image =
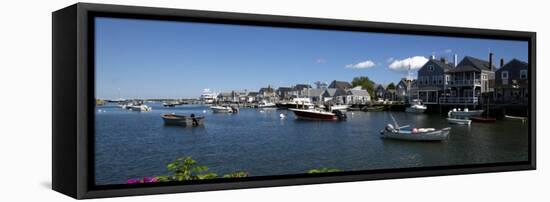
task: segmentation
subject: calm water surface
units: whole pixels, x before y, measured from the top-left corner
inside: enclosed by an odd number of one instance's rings
[[[431,166],[519,161],[526,161],[528,157],[528,124],[517,121],[500,120],[495,124],[474,123],[470,126],[451,125],[452,129],[449,140],[444,142],[412,142],[380,139],[379,132],[391,119],[388,112],[348,112],[348,120],[343,122],[322,122],[297,120],[291,111],[283,110],[242,109],[239,114],[214,114],[204,105],[184,105],[173,108],[164,108],[158,103],[147,103],[154,108],[152,112],[134,112],[121,109],[114,105],[99,106],[96,115],[95,154],[96,184],[124,184],[126,179],[169,174],[165,165],[179,157],[190,156],[200,164],[208,166],[212,172],[220,174],[243,170],[254,176],[306,173],[309,169],[322,168],[337,168],[346,171]],[[429,127],[440,128],[449,126],[444,118],[438,115],[391,112],[401,125],[409,124],[416,127]],[[205,126],[197,128],[186,128],[164,125],[160,114],[170,113],[187,114],[193,113],[206,116]],[[280,113],[286,114],[286,119],[279,119]]]

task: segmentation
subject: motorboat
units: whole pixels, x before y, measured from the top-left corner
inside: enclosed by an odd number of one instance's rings
[[[426,111],[427,107],[427,106],[422,104],[421,100],[417,99],[413,99],[411,103],[411,106],[407,107],[405,111],[411,113],[424,113]]]
[[[463,125],[470,125],[472,121],[467,118],[461,117],[454,117],[451,112],[448,112],[448,114],[447,121],[452,124]]]
[[[204,116],[194,116],[196,115],[192,114],[189,116],[179,115],[172,113],[170,114],[162,114],[161,116],[164,121],[165,125],[175,125],[188,127],[193,126],[200,126],[204,125]]]
[[[277,103],[276,106],[277,108],[282,109],[313,109],[315,105],[311,103],[311,102],[310,98],[294,98],[289,102],[285,102]]]
[[[131,111],[135,111],[142,112],[151,111],[152,109],[152,108],[146,105],[142,104],[138,105],[133,105],[126,107]]]
[[[496,122],[496,118],[492,117],[473,116],[468,119],[472,120],[473,122],[484,123],[494,123]]]
[[[416,141],[439,141],[448,140],[451,128],[449,127],[441,129],[429,128],[413,128],[409,130],[405,130],[404,128],[410,128],[410,125],[403,126],[399,126],[392,115],[390,115],[395,125],[388,124],[384,129],[380,131],[382,138],[391,139],[403,140]]]
[[[258,105],[258,108],[275,108],[276,106],[276,104],[274,103],[269,102],[265,101],[262,102],[261,101]]]
[[[470,110],[467,108],[466,108],[462,110],[454,108],[450,112],[450,116],[454,117],[467,118],[474,116],[479,116],[485,111],[481,110]]]
[[[350,107],[350,105],[333,105],[329,107],[331,108],[329,109],[334,110],[347,111]]]
[[[165,102],[161,104],[165,107],[174,107],[179,103],[171,102]]]
[[[237,107],[227,106],[211,106],[210,109],[215,113],[237,113],[239,111]]]
[[[529,118],[527,117],[517,116],[505,115],[504,114],[504,118],[512,120],[518,120],[525,121]]]
[[[293,111],[297,118],[301,119],[310,120],[325,120],[332,121],[343,120],[347,119],[346,114],[339,110],[335,110],[331,112],[318,109],[288,109],[292,111]]]

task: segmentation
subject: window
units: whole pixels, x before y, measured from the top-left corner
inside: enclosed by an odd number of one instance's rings
[[[509,78],[508,71],[502,71],[501,74],[501,79],[506,80]]]
[[[529,71],[525,70],[520,70],[520,79],[527,79],[527,72]]]
[[[487,75],[485,74],[482,75],[482,80],[487,80]]]
[[[434,66],[432,65],[428,65],[428,71],[433,71],[434,70]]]

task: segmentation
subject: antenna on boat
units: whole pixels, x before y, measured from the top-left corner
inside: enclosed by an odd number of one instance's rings
[[[394,123],[396,129],[400,128],[399,127],[398,123],[397,122],[391,113],[389,113],[389,114],[391,118]]]

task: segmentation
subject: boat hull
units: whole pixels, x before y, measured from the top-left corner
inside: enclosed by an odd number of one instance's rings
[[[165,114],[161,116],[164,121],[165,126],[166,125],[174,125],[187,127],[198,126],[203,126],[204,124],[204,117],[194,117],[194,118],[187,116],[175,115],[169,114]]]
[[[461,119],[451,118],[447,118],[447,121],[452,124],[463,125],[470,125],[472,121],[467,119]]]
[[[213,106],[212,108],[211,106],[211,110],[215,113],[232,113],[234,112],[233,108],[229,107],[217,107]]]
[[[413,133],[407,132],[409,133],[401,132],[393,132],[385,130],[384,129],[381,133],[381,137],[387,139],[403,140],[410,141],[443,141],[448,139],[450,132],[450,128],[445,128],[443,129],[434,131],[418,133]]]
[[[307,104],[303,105],[301,104],[285,103],[277,103],[276,106],[277,108],[282,109],[300,109],[304,108],[306,109],[310,109],[314,107],[315,106],[311,104]]]
[[[481,117],[470,117],[470,120],[474,121],[472,122],[483,123],[494,123],[496,122],[496,118],[492,118],[488,117],[489,118]]]
[[[483,110],[476,110],[472,111],[451,111],[449,115],[453,117],[464,117],[466,118],[474,116],[480,116],[483,112]]]
[[[334,121],[338,120],[338,117],[333,113],[321,113],[309,111],[310,110],[305,110],[291,109],[291,111],[293,111],[297,118],[301,119],[310,120],[319,120]]]
[[[409,113],[424,113],[426,109],[424,108],[425,109],[421,108],[417,108],[407,107],[405,111]]]

